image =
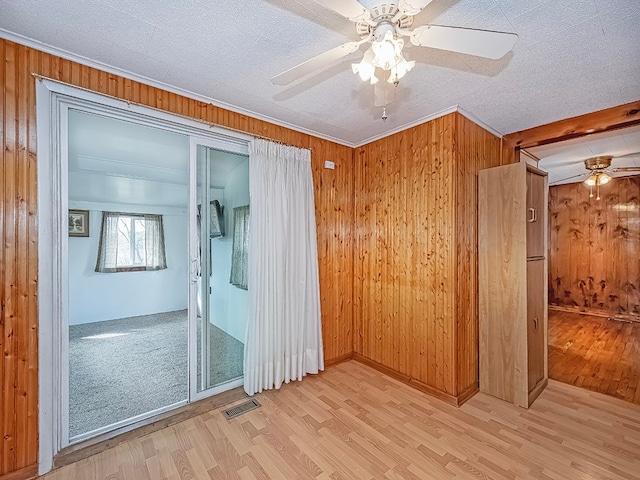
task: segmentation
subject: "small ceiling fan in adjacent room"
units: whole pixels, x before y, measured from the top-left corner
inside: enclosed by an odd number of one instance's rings
[[[348,42],[318,55],[270,79],[276,85],[286,85],[322,69],[359,50],[366,43],[368,47],[359,63],[352,64],[352,69],[363,81],[367,81],[374,85],[374,106],[384,106],[393,99],[393,89],[399,82],[415,65],[415,61],[408,61],[403,54],[404,41],[402,37],[407,37],[413,45],[451,51],[493,59],[500,59],[512,49],[518,37],[513,33],[429,24],[421,25],[413,28],[414,16],[423,10],[433,0],[316,0],[316,2],[354,22],[356,33],[361,40]]]
[[[640,173],[640,167],[617,167],[611,168],[612,160],[633,157],[640,157],[640,152],[636,153],[614,157],[610,155],[598,156],[590,158],[584,160],[584,164],[586,171],[580,174],[557,180],[549,185],[552,186],[567,182],[568,180],[575,179],[582,177],[587,177],[583,182],[590,190],[590,198],[594,197],[593,189],[596,188],[596,200],[600,200],[600,194],[599,192],[600,186],[607,184],[614,178],[611,174],[620,173],[632,173],[636,172]]]

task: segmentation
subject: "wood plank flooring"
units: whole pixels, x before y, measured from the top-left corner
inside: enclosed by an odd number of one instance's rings
[[[559,381],[609,395],[635,403],[640,405],[640,322],[629,323],[610,320],[606,318],[549,310],[549,377]]]
[[[325,372],[256,396],[262,407],[231,420],[224,419],[221,410],[214,410],[141,438],[129,441],[46,475],[45,480],[63,480],[258,479],[327,479],[340,480],[365,479],[543,479],[547,480],[586,479],[637,479],[640,475],[640,406],[553,381],[528,411],[480,392],[458,409],[354,361],[350,361],[331,367]]]

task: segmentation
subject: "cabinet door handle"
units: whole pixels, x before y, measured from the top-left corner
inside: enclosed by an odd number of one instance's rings
[[[528,208],[528,217],[527,221],[530,223],[533,223],[537,221],[537,212],[535,208]]]
[[[538,316],[534,316],[533,321],[534,331],[537,332],[539,328],[539,320]]]

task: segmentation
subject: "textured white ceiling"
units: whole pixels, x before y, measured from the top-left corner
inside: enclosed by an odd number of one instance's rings
[[[526,150],[539,158],[539,167],[549,173],[549,184],[575,183],[583,181],[589,176],[584,164],[584,160],[598,156],[613,156],[611,168],[622,167],[640,167],[640,125],[620,130],[590,135],[570,140],[532,148]],[[640,175],[640,171],[636,172],[611,172],[612,177],[623,176]]]
[[[415,25],[430,23],[516,32],[520,37],[513,51],[496,61],[409,45],[405,46],[406,59],[416,60],[417,66],[400,82],[395,101],[387,107],[388,122],[382,123],[380,108],[373,108],[372,88],[350,72],[350,63],[359,59],[365,48],[324,71],[286,87],[275,87],[269,78],[305,60],[342,43],[358,39],[352,22],[310,0],[61,0],[0,0],[0,35],[25,42],[22,36],[86,59],[88,63],[98,62],[111,71],[123,70],[180,91],[306,131],[353,146],[413,124],[457,105],[500,133],[507,133],[640,99],[640,0],[435,0],[415,18]]]

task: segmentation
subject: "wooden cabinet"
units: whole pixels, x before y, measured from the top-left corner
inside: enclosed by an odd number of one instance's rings
[[[530,170],[526,170],[527,212],[527,230],[526,234],[527,240],[527,258],[541,258],[545,257],[545,235],[546,231],[544,219],[547,206],[545,202],[546,184],[546,176],[542,175]]]
[[[528,392],[532,391],[540,381],[544,380],[545,376],[545,369],[544,364],[546,335],[543,326],[545,316],[546,304],[544,297],[544,291],[541,287],[544,283],[545,277],[545,259],[527,260],[527,348],[528,370]]]
[[[522,162],[479,171],[478,208],[479,292],[480,390],[518,405],[527,408],[547,385],[547,178],[545,173],[528,164]]]

